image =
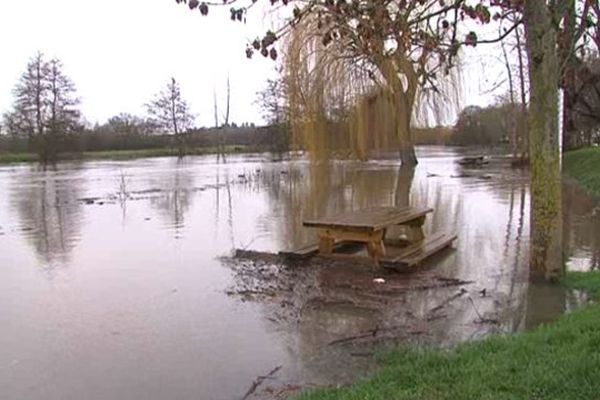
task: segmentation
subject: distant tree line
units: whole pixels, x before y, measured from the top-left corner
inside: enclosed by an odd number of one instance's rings
[[[504,144],[509,144],[513,137],[511,137],[511,127],[515,122],[513,117],[523,121],[528,117],[521,112],[520,104],[514,104],[506,103],[487,107],[469,106],[462,110],[455,125],[453,134],[450,140],[451,144],[464,146],[475,145],[481,145],[490,146]]]
[[[257,128],[250,124],[239,126],[228,123],[228,116],[221,125],[215,113],[215,128],[194,128],[195,118],[182,94],[180,84],[173,78],[145,105],[147,116],[143,117],[122,113],[109,118],[105,123],[90,126],[85,123],[79,110],[79,101],[74,84],[64,72],[62,63],[57,59],[45,60],[43,53],[37,53],[28,63],[13,91],[14,100],[12,109],[4,114],[0,127],[0,152],[33,152],[38,154],[40,161],[49,162],[57,159],[60,153],[73,153],[95,151],[172,148],[182,157],[189,148],[202,147],[244,146],[257,151],[268,151],[281,154],[291,149],[302,149],[302,144],[291,137],[290,114],[284,79],[270,79],[262,91],[257,94],[257,102],[269,127]],[[474,106],[467,107],[460,114],[454,128],[412,128],[414,143],[419,144],[486,145],[510,144],[514,148],[526,148],[526,133],[512,133],[519,127],[526,127],[527,106],[507,97],[502,102],[485,108]],[[569,133],[570,148],[600,143],[600,58],[593,56],[579,63],[575,83],[577,88],[571,95],[573,127]],[[343,108],[332,112],[326,123],[334,147],[342,154],[348,153],[353,146],[348,140],[348,118]],[[363,146],[374,151],[396,147],[398,139],[393,132],[380,132],[368,136]],[[366,117],[369,121],[379,118],[375,97],[367,104]]]
[[[0,152],[24,153],[29,152],[36,153],[42,163],[52,162],[60,158],[60,153],[76,153],[90,151],[172,148],[182,157],[187,149],[195,147],[218,147],[240,145],[259,151],[287,150],[287,144],[281,144],[281,131],[278,127],[257,128],[252,124],[246,123],[239,126],[229,122],[228,114],[225,122],[209,129],[195,127],[195,117],[183,95],[180,85],[175,78],[171,78],[162,90],[144,105],[148,116],[143,117],[122,113],[109,118],[104,124],[86,125],[79,109],[80,101],[77,97],[75,83],[65,74],[62,62],[55,58],[47,60],[42,52],[38,52],[29,62],[14,88],[12,109],[4,113],[0,122]],[[229,103],[226,111],[229,115]]]
[[[469,106],[462,110],[455,125],[453,134],[450,140],[450,144],[461,145],[486,145],[511,144],[513,148],[525,148],[526,132],[512,134],[513,130],[519,127],[526,127],[527,111],[527,103],[524,108],[521,102],[505,99],[498,104],[487,107]],[[571,123],[570,130],[562,132],[566,137],[569,149],[600,144],[600,58],[595,56],[579,63],[575,80],[575,90],[570,93],[570,104],[564,106],[570,108],[568,113]]]

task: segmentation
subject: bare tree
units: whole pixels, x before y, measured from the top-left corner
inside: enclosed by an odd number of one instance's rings
[[[230,101],[231,95],[230,80],[228,75],[227,80],[227,88],[226,107],[226,111],[224,117],[224,126],[227,127],[229,126],[230,110]]]
[[[275,79],[268,79],[264,88],[257,93],[256,103],[260,108],[264,119],[269,124],[274,136],[271,142],[271,151],[278,153],[281,159],[284,151],[288,151],[290,146],[289,123],[289,112],[286,99],[285,88],[285,80],[281,77]]]
[[[214,115],[214,125],[215,129],[219,128],[220,124],[219,125],[218,106],[216,89],[215,87],[213,90],[213,95]]]
[[[13,110],[5,115],[4,120],[9,132],[14,135],[28,136],[41,161],[45,163],[56,160],[57,150],[57,144],[60,137],[76,130],[79,126],[80,113],[77,108],[79,100],[75,95],[75,85],[63,71],[62,63],[56,58],[48,62],[44,60],[43,54],[39,51],[28,63],[26,69],[13,91],[15,97]]]
[[[67,133],[72,131],[78,126],[78,122],[80,118],[80,112],[75,108],[79,105],[79,100],[75,95],[75,84],[62,72],[63,66],[60,60],[53,58],[48,65],[48,83],[49,87],[48,112],[49,112],[47,125],[48,133],[54,137],[63,133]]]
[[[180,157],[184,156],[185,148],[184,134],[192,127],[194,121],[194,117],[189,110],[188,104],[182,95],[179,83],[173,77],[163,90],[157,94],[151,102],[146,104],[147,110],[151,117],[152,122],[160,131],[174,135]]]
[[[600,138],[600,58],[596,57],[589,58],[578,70],[576,76],[575,96],[573,98],[573,104],[574,122],[578,130],[582,131],[583,135],[578,135],[576,142],[577,145],[591,145],[598,142]]]
[[[257,93],[257,97],[256,102],[261,109],[263,118],[270,124],[279,124],[284,122],[287,118],[288,109],[287,111],[285,88],[284,90],[285,82],[282,76],[274,79],[267,79],[265,87]]]
[[[521,113],[523,116],[527,116],[528,110],[528,104],[526,87],[528,83],[526,76],[526,70],[528,67],[524,56],[525,50],[522,44],[522,27],[518,27],[515,31],[516,47],[518,63],[518,67],[520,90],[519,92],[521,97]],[[521,119],[522,122],[519,125],[519,135],[522,140],[520,148],[521,158],[523,161],[529,157],[529,133],[527,127],[527,119]]]

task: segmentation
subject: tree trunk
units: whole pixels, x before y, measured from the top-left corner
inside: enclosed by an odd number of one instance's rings
[[[402,165],[409,166],[414,166],[418,163],[415,152],[410,126],[416,93],[417,78],[413,66],[401,53],[397,53],[395,63],[383,57],[376,58],[375,63],[385,79],[394,101],[394,105],[397,109],[395,117],[395,127],[399,144],[399,154]],[[400,77],[399,72],[407,78],[405,84]]]
[[[413,144],[409,143],[403,142],[400,147],[400,156],[401,164],[408,167],[412,167],[417,166],[418,162]]]
[[[413,99],[408,99],[408,94],[401,92],[397,92],[398,94],[394,96],[395,100],[395,105],[398,109],[398,113],[396,117],[396,125],[397,135],[399,142],[399,154],[402,166],[412,167],[416,166],[418,162],[415,151],[410,124],[412,117],[412,109]]]
[[[580,145],[577,130],[575,126],[573,108],[574,106],[573,101],[575,93],[575,75],[576,61],[573,50],[574,45],[576,17],[575,0],[563,0],[563,28],[561,37],[559,39],[559,45],[560,65],[563,66],[561,81],[561,86],[563,89],[563,109],[562,122],[563,128],[562,145],[563,151],[574,148]]]
[[[527,130],[527,124],[526,119],[528,115],[527,98],[525,84],[525,75],[521,39],[520,28],[518,27],[515,31],[519,69],[520,97],[521,95],[521,116],[519,120],[520,149],[521,155],[521,160],[528,158],[529,146],[529,134]]]
[[[531,219],[530,268],[533,276],[542,276],[548,280],[555,280],[559,278],[563,270],[562,235],[560,149],[559,151],[558,84],[559,73],[557,51],[557,33],[545,0],[528,0],[525,4],[526,45],[528,54],[531,94],[529,120],[530,145],[531,197]]]
[[[507,52],[503,41],[501,43],[501,47],[508,78],[509,90],[510,112],[507,116],[507,123],[509,127],[510,135],[510,139],[513,155],[513,159],[516,160],[518,156],[519,145],[518,140],[517,123],[518,113],[515,101],[515,93],[513,81],[513,76],[511,67]]]
[[[410,207],[410,195],[413,181],[415,173],[415,169],[413,166],[409,166],[402,164],[398,170],[398,174],[394,197],[395,199],[395,207]]]

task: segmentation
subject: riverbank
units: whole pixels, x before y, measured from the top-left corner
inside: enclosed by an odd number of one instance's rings
[[[467,343],[449,351],[423,349],[401,348],[382,357],[382,369],[373,376],[348,388],[322,389],[305,393],[298,398],[303,400],[362,399],[474,399],[485,398],[492,399],[535,398],[568,400],[569,399],[596,398],[600,390],[600,381],[596,379],[600,366],[600,306],[594,305],[564,316],[556,322],[523,334],[495,336],[479,342]],[[570,288],[586,291],[597,300],[600,295],[600,271],[586,273],[574,273],[565,280]]]
[[[600,198],[600,147],[590,147],[565,153],[563,169],[565,174],[569,177],[575,180],[587,191],[595,197]]]
[[[117,150],[99,151],[76,153],[66,153],[60,155],[59,161],[72,160],[104,160],[108,159],[123,160],[138,158],[178,156],[178,149],[168,148],[157,148],[153,149],[125,150]],[[37,162],[39,159],[37,155],[33,153],[0,153],[0,164],[22,163],[31,162]],[[219,150],[217,147],[199,147],[197,148],[186,149],[186,155],[199,155],[218,154]],[[225,146],[223,150],[224,154],[240,154],[255,151],[249,147],[242,145],[235,145],[231,146]]]
[[[566,399],[597,398],[600,388],[597,372],[600,368],[600,305],[591,305],[585,308],[563,316],[556,322],[526,333],[490,337],[480,342],[466,343],[448,351],[429,349],[401,348],[381,357],[381,368],[375,375],[348,387],[320,389],[302,394],[298,399],[307,400],[358,399],[476,399],[480,398],[497,399],[529,398]],[[595,196],[600,196],[600,148],[591,148],[570,152],[565,155],[564,171],[566,175],[574,179]],[[564,284],[571,289],[585,291],[592,300],[600,300],[600,271],[586,272],[572,272],[567,274]]]

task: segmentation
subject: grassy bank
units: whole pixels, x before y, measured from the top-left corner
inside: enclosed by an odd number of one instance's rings
[[[576,180],[586,190],[596,197],[600,197],[600,147],[591,147],[572,151],[565,153],[564,160],[564,164],[563,168],[566,175]]]
[[[179,152],[175,149],[169,148],[158,148],[154,149],[128,150],[95,151],[91,152],[61,154],[58,160],[92,160],[115,159],[119,160],[140,158],[177,156]],[[0,153],[0,164],[18,163],[27,162],[34,162],[38,161],[38,155],[31,153]],[[186,149],[186,155],[205,155],[218,153],[218,147],[201,147],[197,148]],[[233,146],[224,146],[224,154],[238,154],[250,152],[253,150],[247,146],[239,145]]]
[[[430,350],[400,349],[386,356],[381,370],[373,377],[347,388],[319,390],[303,394],[299,398],[304,400],[357,399],[506,399],[598,399],[600,395],[600,380],[597,375],[600,370],[600,307],[590,307],[564,316],[552,325],[541,327],[533,332],[508,336],[496,336],[480,342],[464,344],[449,352]]]
[[[37,155],[30,153],[0,153],[0,164],[20,163],[25,162],[33,162],[38,160]]]

